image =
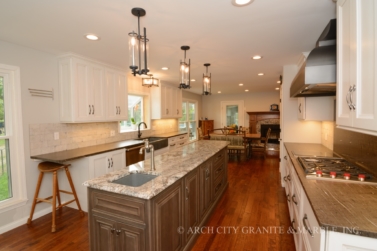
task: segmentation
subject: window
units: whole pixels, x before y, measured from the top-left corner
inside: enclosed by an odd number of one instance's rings
[[[121,132],[133,130],[136,130],[136,125],[141,122],[145,122],[145,108],[144,110],[145,104],[145,100],[146,100],[145,96],[141,95],[135,95],[131,94],[129,95],[128,96],[128,120],[126,121],[121,121],[120,124],[120,130]]]
[[[187,132],[189,136],[189,141],[196,140],[197,138],[197,103],[196,101],[192,101],[184,100],[182,104],[182,116],[179,120],[179,129],[178,127],[179,132]]]
[[[5,65],[0,65],[0,212],[12,209],[25,204],[27,200],[26,197],[24,157],[23,135],[22,126],[21,99],[21,95],[19,68]]]
[[[221,112],[222,110],[221,119],[221,127],[234,125],[240,126],[244,126],[244,104],[243,100],[238,100],[240,101],[222,101],[221,104]]]

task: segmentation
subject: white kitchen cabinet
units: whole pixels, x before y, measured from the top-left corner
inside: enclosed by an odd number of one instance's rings
[[[127,115],[128,111],[127,106],[127,83],[125,74],[115,69],[100,63],[74,55],[68,55],[59,59],[59,86],[60,108],[60,121],[68,123],[93,122],[97,122],[118,121],[127,119]]]
[[[184,134],[173,137],[171,137],[168,139],[168,143],[169,151],[170,151],[177,147],[182,146],[188,143],[188,134]]]
[[[106,77],[107,99],[107,116],[109,120],[119,121],[123,120],[127,120],[128,114],[128,93],[126,81],[126,74],[110,69],[106,69]]]
[[[93,178],[101,176],[108,173],[119,169],[123,167],[125,167],[125,149],[120,149],[122,150],[117,150],[100,154],[95,155],[87,157],[89,169],[89,179],[93,179]]]
[[[177,87],[172,86],[161,83],[159,87],[151,89],[152,103],[152,119],[180,118],[182,115],[182,91]]]
[[[302,120],[321,121],[334,121],[334,111],[335,107],[334,102],[334,97],[299,97],[298,100],[298,106],[297,110],[298,114],[298,119]]]
[[[360,132],[373,135],[377,135],[377,95],[377,78],[375,74],[377,71],[377,35],[377,2],[374,0],[338,0],[337,5],[337,114],[336,123],[339,128]]]
[[[348,234],[330,231],[328,231],[326,239],[330,240],[326,246],[326,251],[339,250],[366,251],[377,251],[377,239],[354,235],[352,234]],[[357,229],[345,229],[345,233],[347,231],[357,231]]]

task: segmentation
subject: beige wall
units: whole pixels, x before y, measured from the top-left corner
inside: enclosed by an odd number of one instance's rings
[[[333,150],[334,140],[334,136],[335,122],[333,121],[323,121],[322,124],[322,128],[321,139],[322,145],[323,145],[331,150]]]
[[[221,94],[213,94],[209,96],[202,96],[202,112],[200,117],[205,117],[211,120],[214,120],[214,127],[217,128],[221,127],[221,101],[236,101],[243,100],[245,108],[244,109],[244,125],[248,126],[249,115],[246,113],[249,111],[270,111],[270,104],[279,104],[279,91],[271,91],[273,92],[253,93],[235,94],[231,95]]]

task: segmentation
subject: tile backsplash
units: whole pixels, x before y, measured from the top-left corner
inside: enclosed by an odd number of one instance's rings
[[[105,122],[103,123],[88,123],[72,124],[60,123],[38,124],[29,124],[30,150],[30,154],[31,156],[85,147],[125,140],[137,138],[137,131],[132,131],[121,133],[119,133],[119,122]],[[167,119],[163,120],[152,120],[152,126],[148,125],[148,130],[142,130],[143,137],[147,136],[173,132],[178,131],[178,123],[176,119]],[[54,137],[54,133],[59,133],[59,139],[55,140]],[[115,136],[110,136],[111,131],[115,132]]]
[[[334,136],[335,121],[324,121],[322,122],[321,135],[321,141],[322,145],[323,145],[331,150],[333,150]]]

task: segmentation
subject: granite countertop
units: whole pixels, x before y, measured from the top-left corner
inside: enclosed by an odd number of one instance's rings
[[[38,159],[44,161],[58,162],[59,163],[73,160],[79,158],[86,157],[102,153],[120,149],[143,144],[143,140],[125,140],[123,141],[115,142],[104,144],[74,149],[39,155],[35,155],[30,157],[32,159]],[[173,132],[169,133],[147,136],[150,137],[161,137],[168,138],[184,134],[187,132]]]
[[[142,161],[137,163],[94,179],[84,182],[84,186],[115,193],[127,195],[144,199],[150,199],[165,189],[210,158],[230,143],[226,141],[214,141],[200,140],[174,149],[161,155],[155,156],[155,167],[156,171],[150,171],[150,160]],[[139,187],[134,187],[112,183],[111,182],[129,174],[133,172],[145,173],[158,175],[159,176]]]
[[[368,237],[377,238],[377,185],[361,184],[323,180],[318,180],[306,179],[304,171],[294,154],[322,155],[323,156],[337,156],[331,150],[319,144],[285,143],[285,146],[295,168],[297,174],[315,214],[320,227],[337,232],[353,234]]]

